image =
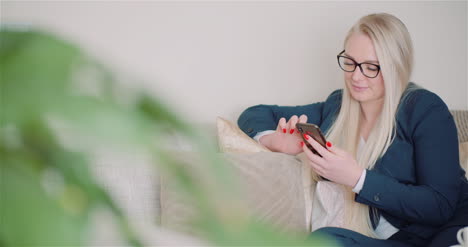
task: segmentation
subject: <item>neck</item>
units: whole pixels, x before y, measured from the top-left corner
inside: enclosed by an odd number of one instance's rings
[[[380,114],[381,114],[383,106],[383,99],[379,99],[381,100],[370,102],[366,102],[360,103],[361,112],[363,117],[364,121],[373,125],[376,121]]]

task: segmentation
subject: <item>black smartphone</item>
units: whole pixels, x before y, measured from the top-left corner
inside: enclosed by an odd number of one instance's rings
[[[326,148],[326,140],[322,132],[318,126],[314,124],[304,123],[297,123],[296,126],[297,130],[300,132],[305,144],[313,153],[318,155],[321,156],[308,142],[303,135],[306,134],[310,136],[325,148]]]

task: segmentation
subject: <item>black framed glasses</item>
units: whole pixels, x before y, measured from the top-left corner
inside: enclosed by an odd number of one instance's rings
[[[353,59],[349,57],[342,55],[345,51],[346,50],[344,50],[337,55],[338,64],[343,71],[350,72],[354,72],[357,66],[360,70],[363,75],[369,78],[373,78],[377,77],[380,71],[380,66],[376,64],[366,62],[360,63],[358,63]]]

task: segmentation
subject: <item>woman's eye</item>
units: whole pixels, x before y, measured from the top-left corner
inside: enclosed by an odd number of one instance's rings
[[[347,66],[352,66],[355,64],[350,62],[349,62],[345,62],[343,63]]]
[[[378,68],[374,66],[367,66],[366,69],[370,71],[373,71],[374,72],[378,70]]]

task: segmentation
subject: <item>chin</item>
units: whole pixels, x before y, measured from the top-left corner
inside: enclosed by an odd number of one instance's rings
[[[379,102],[384,100],[383,97],[377,97],[374,95],[357,94],[355,93],[351,92],[351,96],[352,98],[360,103],[373,102]]]
[[[355,100],[361,103],[367,101],[368,99],[366,97],[356,96],[352,94],[351,93],[351,97]]]
[[[369,101],[373,99],[372,95],[369,95],[368,92],[359,92],[351,91],[350,93],[352,98],[357,101],[360,102],[364,102]]]

